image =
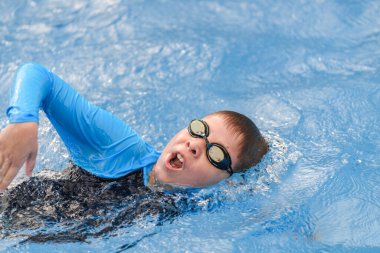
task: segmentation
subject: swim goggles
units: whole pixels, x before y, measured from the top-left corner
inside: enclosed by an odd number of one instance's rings
[[[209,126],[205,121],[197,119],[193,119],[188,126],[188,131],[191,136],[195,138],[201,138],[205,140],[206,144],[206,153],[207,157],[211,164],[217,168],[228,172],[230,176],[234,173],[231,167],[231,160],[230,156],[227,151],[222,145],[215,143],[210,143],[207,138],[209,134]]]

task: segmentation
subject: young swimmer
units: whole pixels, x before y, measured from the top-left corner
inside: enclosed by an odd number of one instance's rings
[[[105,179],[117,179],[141,170],[145,186],[152,188],[163,187],[203,187],[213,185],[230,176],[235,172],[240,172],[258,163],[267,151],[269,147],[253,122],[245,116],[236,112],[224,111],[213,113],[201,119],[191,121],[188,126],[174,136],[161,153],[141,139],[141,137],[126,124],[110,113],[90,103],[56,75],[41,65],[33,63],[29,63],[22,66],[18,71],[11,90],[11,98],[7,113],[9,124],[2,131],[0,135],[0,191],[4,191],[12,181],[24,163],[26,163],[26,174],[30,175],[35,164],[38,147],[37,143],[38,121],[39,108],[42,108],[62,139],[69,152],[74,164],[96,176]]]

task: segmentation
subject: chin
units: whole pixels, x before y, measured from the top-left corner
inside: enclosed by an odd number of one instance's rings
[[[156,180],[162,183],[166,183],[171,180],[169,180],[170,176],[169,176],[167,171],[165,167],[164,161],[162,157],[162,155],[157,162],[153,169],[153,174]]]

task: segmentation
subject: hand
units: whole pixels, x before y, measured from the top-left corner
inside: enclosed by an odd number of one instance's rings
[[[27,122],[25,123],[20,123],[10,124],[5,128],[4,128],[0,134],[0,191],[4,191],[12,181],[24,163],[26,162],[26,175],[30,176],[35,165],[38,147],[37,137],[38,135],[38,127],[36,122]]]

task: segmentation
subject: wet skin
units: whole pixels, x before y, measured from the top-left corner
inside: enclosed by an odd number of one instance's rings
[[[206,144],[204,139],[192,137],[188,132],[187,128],[184,128],[174,136],[166,146],[153,169],[150,175],[150,185],[156,180],[162,184],[167,184],[177,186],[202,187],[213,185],[229,177],[229,173],[217,168],[210,163],[206,155]],[[209,132],[208,141],[220,144],[227,149],[232,161],[232,169],[238,158],[238,148],[239,138],[233,138],[235,137],[231,131],[225,127],[224,119],[218,115],[209,115],[202,119],[209,125]],[[174,166],[169,162],[179,154],[180,159],[183,161],[182,166]]]

